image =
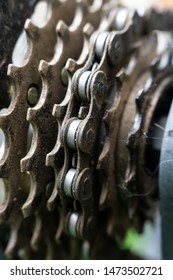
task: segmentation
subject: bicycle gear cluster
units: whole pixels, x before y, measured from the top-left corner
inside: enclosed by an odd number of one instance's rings
[[[5,135],[5,147],[0,162],[1,194],[0,217],[0,229],[1,247],[7,258],[34,259],[79,259],[84,258],[99,259],[134,258],[129,252],[121,249],[115,238],[117,236],[123,239],[130,227],[134,227],[137,231],[142,232],[145,221],[153,218],[159,202],[158,189],[158,169],[161,145],[155,140],[161,125],[160,122],[168,113],[172,98],[173,77],[172,32],[173,12],[151,10],[142,12],[134,11],[114,1],[94,0],[96,1],[58,0],[51,0],[47,2],[51,13],[45,27],[38,27],[31,19],[27,19],[24,26],[27,39],[27,51],[23,66],[10,64],[15,43],[23,25],[23,20],[28,14],[17,13],[21,27],[13,34],[15,20],[11,17],[12,6],[8,0],[4,11],[2,6],[0,13],[8,15],[10,19],[10,28],[7,35],[1,34],[0,72],[1,102],[0,127]],[[30,14],[37,1],[29,1],[21,7]],[[18,9],[13,7],[14,13]]]

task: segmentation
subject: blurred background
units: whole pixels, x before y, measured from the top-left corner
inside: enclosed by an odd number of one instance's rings
[[[123,246],[124,247],[131,250],[134,253],[140,257],[146,259],[162,259],[161,250],[161,222],[159,210],[156,215],[154,223],[148,222],[146,222],[144,229],[144,233],[140,235],[133,229],[130,229],[128,232],[125,240]],[[143,1],[133,0],[120,0],[119,2],[126,6],[127,6],[134,9],[140,9],[144,10],[149,8],[154,7],[158,9],[173,9],[173,0],[147,0]]]
[[[171,0],[147,0],[143,1],[133,0],[120,0],[121,3],[130,7],[137,8],[147,8],[153,6],[160,8],[166,8],[164,7],[173,8],[173,1]]]

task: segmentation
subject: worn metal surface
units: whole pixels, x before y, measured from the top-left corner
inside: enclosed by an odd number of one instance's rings
[[[22,67],[17,67],[14,65],[9,65],[8,73],[12,81],[13,89],[13,98],[6,114],[1,116],[0,117],[1,128],[6,135],[8,140],[0,166],[0,172],[5,184],[6,200],[1,204],[0,211],[1,219],[6,219],[10,216],[10,223],[14,224],[12,232],[16,227],[16,235],[12,234],[13,244],[15,244],[14,237],[15,235],[16,243],[21,241],[17,234],[23,220],[21,208],[27,197],[31,179],[23,173],[21,173],[20,166],[20,160],[26,154],[28,131],[28,123],[26,119],[27,111],[30,105],[27,101],[28,90],[34,85],[38,90],[40,94],[41,90],[41,77],[38,71],[38,66],[41,59],[50,59],[53,55],[56,42],[56,30],[55,30],[57,22],[61,17],[65,20],[67,17],[67,23],[71,22],[73,18],[73,10],[75,10],[74,2],[70,1],[70,6],[68,0],[64,3],[52,0],[49,4],[51,7],[51,16],[45,27],[40,28],[34,25],[31,20],[27,20],[25,24],[25,29],[29,46],[27,63]],[[70,15],[65,14],[69,8]],[[7,250],[11,252],[11,248]]]
[[[28,155],[23,159],[21,163],[22,171],[29,171],[34,178],[31,188],[30,194],[23,208],[26,215],[31,215],[33,206],[40,192],[44,193],[46,186],[49,182],[54,180],[50,168],[45,166],[45,161],[46,155],[55,146],[58,130],[56,119],[52,115],[53,105],[62,102],[67,89],[62,82],[61,76],[61,72],[66,63],[67,59],[70,57],[76,59],[82,50],[83,42],[83,27],[88,21],[96,27],[100,21],[101,13],[101,6],[102,2],[101,0],[96,11],[92,11],[86,4],[82,3],[77,4],[75,8],[76,10],[73,16],[74,20],[69,27],[62,21],[59,22],[56,28],[58,39],[55,54],[52,60],[48,63],[42,60],[39,68],[43,81],[43,86],[39,102],[35,107],[28,110],[27,118],[33,126],[33,134],[34,142],[32,142]],[[50,136],[50,131],[52,132]]]
[[[24,21],[25,23],[26,18],[30,17],[33,11],[35,4],[40,0],[27,0],[14,2],[13,0],[2,0],[0,3],[0,60],[0,87],[1,91],[0,98],[0,107],[1,109],[8,106],[10,101],[10,97],[8,92],[9,90],[9,82],[8,78],[6,74],[8,65],[12,60],[12,53],[16,42],[19,36],[23,29]]]
[[[31,20],[27,20],[24,27],[28,42],[28,49],[25,66],[9,65],[8,72],[11,82],[8,81],[12,97],[11,102],[6,112],[0,115],[0,127],[6,136],[4,153],[0,161],[0,176],[4,183],[5,197],[0,204],[0,221],[6,223],[9,239],[2,244],[6,246],[6,256],[14,258],[45,258],[50,259],[81,258],[82,253],[96,259],[132,257],[127,252],[123,252],[115,241],[115,235],[123,238],[129,227],[134,226],[138,231],[142,231],[145,220],[153,218],[158,199],[158,174],[155,167],[159,163],[158,154],[150,140],[152,136],[151,128],[157,115],[162,97],[162,89],[172,73],[172,54],[169,42],[172,43],[171,32],[162,50],[158,52],[158,33],[151,32],[156,29],[172,31],[172,12],[158,12],[152,10],[142,15],[120,6],[112,1],[70,1],[50,0],[49,3],[51,10],[50,18],[44,27],[35,26]],[[33,129],[32,141],[28,150],[27,146],[29,123]],[[9,44],[10,52],[4,52],[3,56],[12,52],[14,45],[13,39]],[[9,14],[5,13],[3,20],[9,19]],[[6,83],[7,75],[1,79]],[[8,42],[6,35],[3,39]],[[7,97],[5,102],[9,103]]]

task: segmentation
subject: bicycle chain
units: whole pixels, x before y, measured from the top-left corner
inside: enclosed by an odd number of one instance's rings
[[[60,182],[58,188],[60,193],[69,195],[75,198],[75,200],[80,202],[82,210],[79,217],[74,209],[74,213],[70,213],[68,226],[73,234],[86,239],[90,238],[90,234],[93,235],[97,226],[96,220],[98,215],[97,210],[97,198],[96,193],[99,193],[99,189],[95,189],[94,186],[96,179],[93,171],[94,171],[96,164],[96,159],[97,155],[94,154],[95,145],[97,137],[98,125],[101,118],[103,103],[106,97],[107,87],[107,79],[111,79],[115,70],[109,66],[109,62],[110,58],[109,49],[112,42],[120,33],[109,32],[109,37],[107,33],[101,33],[102,38],[99,38],[99,35],[94,34],[93,36],[98,36],[94,41],[96,42],[90,46],[90,55],[86,63],[82,69],[77,71],[74,76],[72,82],[72,92],[74,92],[74,96],[78,96],[79,101],[73,96],[67,112],[67,117],[64,118],[64,127],[62,127],[62,142],[66,144],[66,147],[77,150],[77,157],[75,166],[77,170],[71,169],[69,171],[69,165],[73,166],[69,159],[68,159],[70,152],[66,150],[65,158],[67,162],[64,161],[64,166],[62,172],[60,170]],[[100,55],[97,45],[102,39],[105,44],[106,45],[102,47],[103,53],[100,60],[98,58],[96,66],[96,54]],[[130,23],[128,27],[123,33],[125,39],[128,39]],[[119,51],[119,46],[114,49]]]
[[[7,137],[5,150],[1,163],[0,174],[5,183],[6,198],[1,206],[1,220],[9,223],[11,227],[11,236],[6,251],[7,256],[26,258],[37,258],[40,254],[47,258],[81,258],[81,250],[88,251],[91,258],[126,258],[129,252],[122,252],[114,240],[115,235],[124,236],[128,228],[133,225],[140,231],[146,219],[153,217],[154,200],[158,200],[157,194],[154,198],[158,182],[145,170],[145,160],[146,138],[149,132],[154,111],[160,99],[157,88],[172,73],[172,53],[160,55],[160,62],[155,64],[148,70],[154,59],[159,57],[156,52],[157,44],[152,31],[158,29],[171,31],[172,12],[158,13],[154,11],[141,16],[109,1],[105,6],[100,0],[90,5],[84,2],[51,0],[52,14],[46,26],[40,29],[27,20],[25,27],[31,46],[26,63],[23,67],[9,66],[9,74],[12,80],[14,95],[7,113],[0,117],[0,125]],[[26,146],[29,122],[33,125],[33,137],[30,149],[26,156]],[[122,22],[117,19],[120,14],[124,14]],[[151,182],[153,190],[147,190]],[[23,232],[27,232],[27,236],[23,237]],[[106,256],[105,248],[109,248]],[[81,239],[88,240],[83,243]],[[163,25],[159,26],[162,19]],[[20,170],[20,160],[22,172]]]
[[[77,3],[75,16],[71,26],[67,27],[63,21],[59,22],[56,28],[58,37],[56,47],[57,51],[50,63],[42,61],[39,68],[43,79],[43,89],[38,103],[35,107],[28,110],[27,117],[28,121],[33,125],[33,136],[34,140],[28,155],[24,158],[23,158],[21,163],[22,171],[28,171],[33,175],[34,181],[31,186],[31,191],[27,201],[23,207],[23,211],[25,211],[25,215],[31,215],[35,209],[33,205],[39,196],[40,190],[44,190],[49,183],[54,179],[51,173],[52,169],[45,166],[45,158],[47,153],[53,148],[56,141],[57,131],[57,124],[55,118],[53,118],[52,113],[53,105],[62,101],[67,89],[63,84],[61,78],[61,72],[68,58],[76,58],[81,51],[83,36],[82,31],[84,26],[88,21],[97,27],[97,26],[100,21],[102,1],[100,1],[97,9],[92,12],[92,9],[82,2]],[[71,48],[74,42],[79,42],[75,44],[75,48]],[[46,127],[44,124],[44,119],[46,123]],[[50,138],[50,130],[52,132]]]
[[[31,182],[31,190],[28,198],[22,208],[25,216],[31,215],[40,205],[37,201],[40,201],[40,194],[45,201],[45,194],[44,190],[49,187],[54,178],[52,174],[52,170],[44,165],[45,163],[45,156],[53,147],[56,141],[57,129],[57,124],[51,113],[55,103],[61,101],[65,95],[66,88],[62,83],[61,76],[61,72],[68,58],[69,57],[76,58],[81,50],[83,38],[82,30],[84,26],[88,21],[94,25],[97,26],[100,21],[102,2],[98,3],[98,1],[90,7],[83,3],[77,3],[76,10],[76,14],[74,17],[74,21],[69,28],[61,21],[58,24],[56,29],[58,36],[56,49],[58,50],[49,64],[44,61],[41,62],[40,69],[43,80],[43,90],[40,97],[40,100],[36,106],[28,111],[28,119],[32,124],[34,128],[33,137],[35,140],[33,148],[32,144],[28,155],[21,161],[22,171],[29,171],[34,177],[33,185]],[[61,221],[59,221],[57,225],[57,229],[56,240],[61,234]],[[75,40],[78,40],[78,45],[73,48],[71,46]],[[45,117],[46,127],[42,125]],[[50,136],[49,131],[53,131],[55,133]],[[65,46],[69,46],[70,48],[65,48]],[[42,212],[42,208],[38,211]],[[44,227],[44,220],[42,224]],[[58,94],[56,93],[58,88]]]
[[[111,81],[111,76],[114,72],[114,76],[122,68],[124,55],[123,50],[123,42],[129,42],[129,53],[137,41],[141,39],[139,35],[144,33],[146,27],[140,21],[135,14],[127,30],[119,34],[115,32],[115,38],[111,38],[107,46],[107,51],[106,47],[102,47],[103,51],[100,64],[95,58],[95,54],[92,53],[92,46],[90,49],[90,55],[88,60],[82,70],[77,71],[74,76],[72,82],[72,90],[71,101],[67,110],[67,115],[64,119],[64,128],[62,125],[60,140],[64,146],[65,154],[64,166],[59,174],[58,192],[62,197],[62,203],[65,209],[67,217],[66,223],[66,228],[72,235],[87,239],[93,238],[94,234],[94,228],[97,228],[97,222],[95,225],[95,220],[97,216],[97,211],[94,213],[98,198],[94,199],[94,196],[99,193],[99,189],[94,189],[94,185],[96,181],[94,176],[92,176],[92,169],[96,163],[93,151],[97,136],[97,124],[100,119],[101,107],[99,103],[100,93],[106,92],[107,76]],[[126,169],[125,175],[123,179],[125,184],[122,188],[127,188],[127,185],[134,184],[136,162],[140,162],[137,157],[134,161],[134,151],[129,153],[131,158]],[[128,138],[128,145],[130,150],[136,150],[136,143],[138,140],[138,134],[142,129],[142,122],[138,122],[138,131],[134,133],[137,124],[135,119],[133,128]],[[117,201],[116,201],[117,195],[115,192],[115,183],[111,182],[107,185],[108,195],[114,198],[111,207],[115,212]],[[111,64],[116,68],[112,70],[109,78],[110,62],[107,62],[107,56],[110,60],[110,55],[109,50],[111,43],[114,48]],[[111,225],[108,226],[114,230],[110,230],[113,237],[117,231],[115,227],[116,222],[115,220],[118,215],[118,210],[111,220]],[[64,196],[75,198],[76,203],[80,202],[81,206],[71,203],[69,208],[69,200],[64,204]],[[136,223],[139,230],[144,223],[145,217],[144,212],[142,216]],[[153,51],[156,49],[156,43],[149,42],[151,47],[146,54],[150,54],[154,45]],[[67,150],[67,147],[73,149],[77,150],[77,155],[70,155],[71,151]],[[95,53],[100,55],[100,44]],[[145,186],[144,193],[145,194],[147,184],[153,180],[150,178]],[[128,96],[124,94],[121,102],[125,103],[124,99]],[[118,134],[114,127],[115,134],[113,138],[115,142],[116,135]],[[111,162],[107,170],[112,172]],[[115,176],[109,173],[108,180]],[[108,34],[101,34],[101,40]],[[152,53],[149,57],[149,63],[151,63]],[[144,118],[146,113],[141,116],[140,114],[140,119]],[[128,56],[128,49],[126,49],[126,59]],[[82,108],[78,103],[82,100]],[[138,196],[142,195],[141,189]],[[78,95],[77,100],[73,96]],[[123,234],[121,225],[119,228]],[[132,41],[132,46],[130,43],[130,38]],[[100,72],[103,68],[105,72]],[[109,119],[108,123],[113,121]],[[120,163],[117,159],[117,165]],[[143,66],[142,72],[145,70]],[[112,144],[110,149],[112,152]],[[144,154],[143,150],[140,154]],[[108,198],[108,202],[112,199]],[[111,39],[116,41],[111,42]],[[92,72],[92,65],[94,69]]]

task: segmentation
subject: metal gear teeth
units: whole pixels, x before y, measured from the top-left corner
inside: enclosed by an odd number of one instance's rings
[[[72,59],[68,59],[65,68],[68,74],[68,87],[65,96],[63,100],[60,104],[55,104],[53,110],[53,114],[56,118],[59,126],[59,131],[57,141],[55,146],[53,150],[47,155],[46,159],[47,165],[53,166],[55,173],[55,183],[53,191],[50,197],[47,202],[48,209],[52,210],[56,207],[57,201],[58,196],[59,198],[58,184],[59,186],[60,171],[64,163],[63,164],[62,158],[64,161],[64,154],[65,150],[60,140],[60,135],[62,123],[62,119],[70,102],[73,98],[71,91],[71,83],[72,77],[75,72],[78,68],[82,67],[86,60],[89,52],[89,39],[94,30],[90,24],[86,24],[83,30],[84,40],[83,47],[82,51],[78,60],[76,61]],[[66,219],[66,213],[65,209],[61,209],[60,220],[60,224],[57,231],[56,238],[57,242],[60,242],[60,235],[62,239],[62,233],[64,230],[64,222]],[[61,205],[63,206],[65,201],[61,198]],[[79,243],[77,244],[75,245],[79,247]],[[66,158],[65,161],[66,163]]]
[[[65,158],[62,168],[61,172],[58,174],[57,175],[58,189],[58,193],[62,195],[62,189],[61,191],[62,182],[64,181],[64,176],[62,179],[63,174],[66,174],[67,170],[68,172],[69,158],[69,151],[67,147],[63,147],[64,145],[64,144],[62,145],[60,141],[59,146],[57,151],[61,151],[59,150],[62,149],[64,150]],[[68,109],[64,118],[63,123],[64,123],[67,121],[65,120],[69,118],[69,115],[73,114],[76,106],[73,105],[74,101],[75,95],[72,93],[70,97],[70,103],[66,105],[68,105]],[[66,199],[62,197],[61,196],[62,203],[64,208],[66,209]],[[58,109],[61,107],[61,103],[58,107],[58,105],[54,105],[57,106],[54,108]],[[59,138],[59,140],[60,140],[62,141],[63,140]],[[72,103],[72,107],[71,109],[71,105]],[[57,115],[57,111],[56,109],[56,113]],[[60,119],[57,120],[60,121]],[[62,142],[63,144],[64,142],[64,141]],[[58,155],[58,154],[59,153],[55,154]],[[59,183],[60,181],[61,183]],[[66,210],[65,211],[66,213]],[[67,213],[66,214],[67,216]],[[74,230],[75,232],[75,229]]]
[[[68,59],[68,60],[64,69],[66,69],[68,76],[68,87],[64,99],[60,104],[56,104],[54,105],[52,114],[56,118],[58,125],[58,135],[56,143],[53,150],[49,153],[47,154],[46,159],[46,164],[47,166],[51,166],[54,168],[55,176],[55,185],[52,193],[50,197],[47,202],[48,209],[52,209],[55,207],[57,200],[58,191],[57,184],[59,176],[59,172],[63,164],[62,159],[63,157],[64,159],[64,149],[61,143],[60,138],[60,133],[62,124],[62,120],[64,116],[67,109],[67,107],[69,103],[72,98],[71,87],[71,82],[73,74],[84,64],[86,60],[89,53],[89,39],[91,35],[94,31],[93,27],[89,24],[86,24],[83,30],[84,40],[83,49],[80,56],[78,60],[76,61],[72,59]]]
[[[128,94],[131,89],[140,75],[145,70],[147,66],[142,65],[142,61],[144,58],[143,52],[140,46],[137,47],[128,63],[126,63],[118,74],[116,74],[116,78],[112,89],[110,89],[114,94],[114,101],[111,93],[110,97],[112,102],[106,101],[108,102],[104,119],[106,134],[105,142],[99,156],[98,164],[97,166],[98,170],[102,170],[103,181],[99,204],[100,206],[100,211],[104,211],[106,209],[110,209],[110,213],[108,219],[107,230],[110,235],[120,234],[122,235],[126,233],[126,231],[130,224],[128,213],[128,203],[125,199],[126,195],[125,190],[128,192],[125,179],[128,171],[129,173],[129,177],[132,181],[133,177],[133,168],[129,171],[129,166],[125,172],[124,170],[124,175],[123,182],[119,183],[118,174],[123,172],[122,170],[117,171],[117,167],[121,168],[119,163],[122,151],[119,145],[123,146],[125,151],[127,150],[126,143],[125,145],[126,139],[119,135],[119,126],[123,115],[124,105],[126,101],[130,103]],[[151,45],[145,51],[149,54],[146,63],[148,65],[154,57],[154,51],[156,44],[156,40],[151,38],[150,43],[143,42],[143,46]],[[119,223],[116,218],[123,204],[124,205],[123,212],[121,209],[121,215],[124,222],[124,228]],[[124,139],[122,143],[118,142],[119,137]],[[121,197],[121,189],[123,192],[123,197]],[[126,160],[128,163],[128,154]],[[130,111],[134,111],[132,107]],[[124,186],[121,185],[124,181]],[[122,201],[124,196],[124,202]]]
[[[10,218],[10,223],[15,225],[14,231],[12,228],[11,236],[15,235],[15,238],[12,245],[11,241],[7,248],[8,255],[13,251],[20,238],[17,232],[22,232],[23,222],[19,225],[15,224],[17,216],[19,221],[22,221],[22,214],[20,209],[22,205],[26,200],[29,189],[30,179],[29,181],[28,176],[20,172],[20,160],[26,153],[26,147],[28,128],[28,123],[26,120],[26,116],[29,105],[27,101],[27,95],[29,88],[33,85],[37,87],[39,92],[41,80],[38,70],[38,65],[41,59],[42,58],[49,59],[54,54],[54,46],[56,41],[55,30],[56,23],[61,16],[62,12],[65,13],[69,7],[69,3],[67,2],[62,3],[58,1],[51,1],[52,11],[51,17],[45,27],[41,28],[36,27],[30,20],[27,20],[25,26],[29,49],[27,62],[24,66],[20,67],[12,65],[9,66],[8,74],[11,78],[13,87],[12,88],[14,96],[12,98],[11,103],[6,113],[0,116],[0,121],[3,132],[6,136],[5,149],[0,165],[0,170],[1,176],[4,180],[6,197],[4,204],[1,205],[1,221]],[[72,17],[72,6],[69,11],[69,15],[65,15],[69,24]],[[46,40],[48,35],[50,40]],[[40,49],[43,48],[43,53]]]
[[[64,196],[69,196],[80,202],[82,209],[79,213],[76,209],[72,210],[65,209],[69,218],[68,217],[67,227],[70,226],[70,233],[77,236],[90,239],[91,228],[89,227],[92,226],[92,233],[96,227],[98,212],[94,206],[97,199],[94,195],[95,191],[92,183],[96,178],[91,176],[95,169],[96,159],[97,155],[93,156],[93,145],[87,145],[91,141],[87,137],[90,131],[95,131],[92,143],[94,143],[97,137],[98,125],[99,127],[98,121],[101,117],[104,100],[106,96],[100,94],[106,92],[105,85],[107,84],[104,72],[108,75],[108,80],[111,80],[124,64],[124,59],[120,50],[125,39],[129,38],[131,32],[135,32],[134,40],[136,40],[136,32],[132,24],[132,19],[134,15],[132,15],[132,18],[130,17],[126,27],[122,31],[109,33],[95,33],[91,41],[90,55],[83,68],[79,69],[73,77],[72,86],[72,90],[79,100],[83,102],[83,108],[86,103],[90,105],[83,119],[79,117],[80,102],[78,105],[77,100],[72,100],[72,104],[69,103],[67,113],[64,119],[64,125],[62,131],[61,141],[65,147],[65,156],[64,165],[61,172],[60,171],[59,180],[60,184],[58,188],[59,193],[63,196],[64,188],[68,190],[64,192]],[[90,183],[88,187],[90,194],[89,198],[84,192],[84,182],[87,176],[82,176],[83,184],[80,184],[80,176],[87,171],[92,178],[88,180]],[[72,176],[72,169],[69,169],[73,159],[69,152],[76,149],[77,156],[77,160],[74,171],[75,170],[74,176]],[[88,198],[87,204],[90,198],[92,212],[91,214],[85,201],[86,197]],[[100,38],[102,38],[102,47],[97,43]],[[73,141],[74,135],[73,128],[71,132],[71,126],[73,126],[75,133],[75,141]],[[95,55],[97,55],[97,63],[94,64]],[[87,222],[89,217],[92,218],[92,223]],[[111,45],[115,52],[111,51]],[[94,124],[92,129],[91,121]],[[130,46],[128,51],[130,56]],[[110,64],[113,64],[111,69]],[[69,183],[66,185],[66,180]],[[72,190],[69,192],[69,187]],[[123,39],[121,42],[121,36]],[[97,47],[99,45],[99,50]],[[65,205],[64,198],[63,201]]]
[[[36,254],[38,252],[44,255],[45,255],[45,259],[62,259],[63,253],[59,249],[58,243],[56,242],[55,237],[57,229],[59,225],[59,215],[58,211],[51,212],[51,213],[47,211],[46,207],[42,207],[35,215],[36,219],[35,223],[35,227],[33,230],[33,232],[31,240],[31,247]]]
[[[151,182],[149,175],[145,172],[145,168],[143,163],[144,159],[138,159],[139,150],[139,146],[143,148],[140,149],[144,149],[141,144],[139,139],[146,138],[148,132],[149,126],[145,120],[147,119],[147,110],[144,108],[148,108],[147,103],[145,102],[150,102],[149,96],[151,96],[156,90],[158,86],[162,81],[165,78],[170,76],[172,71],[172,50],[168,50],[165,51],[157,58],[151,63],[150,73],[146,82],[143,90],[140,90],[136,98],[136,115],[135,119],[134,124],[128,136],[127,145],[129,149],[130,157],[129,166],[127,167],[126,178],[125,184],[127,189],[134,189],[134,185],[139,186],[144,186],[143,188],[139,187],[139,188],[135,190],[139,195],[140,197],[143,193],[146,197],[142,199],[142,205],[140,201],[135,205],[136,209],[133,210],[133,215],[141,212],[143,217],[145,217],[145,219],[153,217],[154,209],[155,205],[153,200],[152,202],[152,194],[154,189],[156,189],[156,182]],[[144,171],[145,173],[145,179],[142,183],[141,178],[144,178]],[[149,191],[148,187],[149,184],[153,186]],[[140,167],[135,164],[139,162]],[[144,194],[149,194],[147,196]],[[144,182],[146,179],[146,183]]]
[[[32,183],[30,195],[22,208],[26,215],[31,215],[36,208],[36,200],[43,194],[47,184],[52,180],[54,180],[53,175],[53,169],[45,165],[46,156],[53,148],[56,141],[58,130],[56,120],[52,114],[53,106],[62,102],[66,93],[67,87],[62,84],[61,73],[69,57],[76,59],[81,52],[83,44],[83,27],[88,21],[97,27],[100,21],[102,10],[102,1],[99,1],[100,5],[94,11],[82,2],[76,3],[76,12],[74,16],[74,20],[69,27],[62,21],[58,22],[56,30],[57,34],[57,44],[54,57],[49,63],[41,62],[40,67],[40,71],[42,76],[43,84],[42,90],[39,102],[35,107],[28,110],[27,119],[33,126],[33,136],[35,140],[28,154],[21,162],[22,170],[32,173],[34,177],[34,183]],[[75,44],[75,48],[70,47]],[[50,130],[51,132],[51,138],[50,135]]]
[[[44,188],[44,185],[49,183],[53,177],[52,169],[51,171],[50,168],[46,174],[47,178],[46,177],[41,166],[41,170],[39,165],[41,161],[43,168],[44,166],[44,154],[42,150],[41,156],[38,163],[34,157],[37,148],[36,144],[38,141],[38,133],[33,133],[33,141],[34,145],[31,144],[31,147],[27,156],[21,160],[21,168],[23,172],[29,172],[32,176],[30,191],[28,198],[22,207],[22,209],[24,216],[28,216],[35,212],[34,210],[38,201],[38,194],[40,194]],[[52,59],[54,52],[54,48],[57,40],[56,35],[56,25],[59,19],[65,20],[67,24],[71,23],[73,19],[75,11],[75,0],[71,1],[59,2],[55,1],[53,2],[55,6],[52,7],[56,16],[52,17],[54,21],[51,28],[47,28],[47,32],[43,34],[48,38],[48,44],[51,43],[52,49],[50,56],[40,57],[37,66],[38,68],[41,59]],[[33,107],[33,111],[31,107],[27,113],[27,120],[29,114],[33,121],[37,116],[37,111]],[[44,73],[49,71],[49,65],[44,62],[42,78],[44,75]],[[55,122],[52,119],[52,130],[51,128],[52,133],[56,134],[56,126],[54,131]],[[46,116],[49,115],[50,108],[44,110],[44,117],[48,117]],[[50,39],[51,31],[54,35],[54,42],[52,43]],[[45,41],[45,37],[41,45],[49,49],[49,46],[45,46],[46,39]],[[51,142],[53,137],[49,136],[47,140]],[[40,105],[41,101],[41,97],[36,107]],[[42,134],[43,130],[41,127],[43,123],[41,122],[40,128]],[[38,115],[38,122],[40,118],[40,114]],[[33,123],[33,130],[35,130],[35,126]],[[32,161],[28,160],[32,157]],[[39,169],[39,172],[34,171]],[[34,200],[35,196],[37,199]],[[70,18],[68,15],[69,12]],[[41,95],[42,97],[42,92]]]
[[[149,123],[145,124],[148,114],[146,108],[158,84],[165,78],[172,75],[172,53],[168,50],[163,54],[156,56],[150,39],[142,40],[145,51],[142,57],[139,40],[156,26],[153,20],[158,14],[153,12],[151,24],[142,21],[137,13],[128,13],[129,22],[120,23],[122,30],[110,32],[120,25],[112,23],[121,7],[111,13],[109,8],[115,5],[110,1],[107,6],[103,6],[104,0],[95,1],[89,6],[90,1],[51,0],[52,14],[47,24],[42,28],[37,27],[29,20],[24,24],[28,42],[28,50],[26,64],[21,67],[10,65],[8,71],[11,81],[13,95],[10,106],[5,114],[0,116],[0,125],[6,137],[4,154],[0,162],[0,175],[5,185],[6,197],[0,207],[0,221],[7,220],[10,227],[10,235],[5,254],[10,258],[36,258],[42,255],[46,259],[79,258],[83,246],[81,240],[69,238],[66,233],[73,236],[90,240],[90,254],[95,258],[105,256],[105,249],[114,247],[113,254],[120,254],[114,242],[115,233],[125,233],[130,224],[131,218],[137,228],[141,228],[140,219],[142,224],[145,218],[152,217],[147,209],[150,197],[145,198],[140,206],[140,199],[136,198],[131,203],[128,199],[129,193],[143,194],[147,189],[140,184],[141,167],[135,168],[139,158],[138,151],[144,149],[144,145],[139,146],[139,141],[149,127]],[[131,89],[139,76],[143,75],[142,71],[147,71],[149,79],[142,81],[144,89],[139,91],[133,106],[136,110],[129,134],[125,139],[126,143],[127,160],[122,184],[118,186],[118,174],[114,174],[118,152],[116,152],[122,131],[117,130],[125,110],[125,102],[130,100]],[[98,138],[99,126],[106,107],[107,111],[104,118],[106,138],[100,136],[101,148],[100,154],[95,153],[95,149]],[[33,128],[33,138],[29,153],[26,148],[29,122]],[[168,19],[164,14],[163,30],[172,28],[172,13],[168,13]],[[136,53],[135,64],[130,67],[128,63],[132,53]],[[74,121],[76,130],[71,132],[73,137],[68,140],[70,126]],[[157,58],[148,71],[148,67],[152,57]],[[122,198],[121,193],[126,191],[127,196]],[[100,47],[103,37],[106,43]],[[90,39],[95,27],[97,31]],[[128,204],[122,209],[122,203]],[[141,64],[145,59],[146,65]],[[119,112],[120,104],[123,108]],[[106,10],[106,16],[102,17]],[[91,24],[86,26],[87,21]],[[85,83],[81,82],[84,77]],[[104,245],[101,249],[100,243]]]
[[[5,251],[5,256],[9,259],[14,259],[22,257],[24,259],[29,259],[34,256],[31,248],[30,245],[30,240],[32,235],[32,231],[34,223],[33,217],[28,219],[23,220],[23,218],[19,213],[18,216],[15,212],[15,217],[11,217],[8,222],[10,226],[10,234],[8,242]],[[19,254],[23,253],[22,254],[22,255]]]
[[[8,107],[10,102],[9,85],[9,80],[6,74],[7,72],[8,64],[11,63],[12,55],[13,50],[18,37],[22,31],[25,20],[30,16],[34,8],[38,1],[38,0],[24,2],[21,0],[17,1],[13,7],[12,3],[8,0],[0,3],[1,22],[0,35],[1,40],[0,51],[1,55],[0,56],[0,86],[1,90],[0,103],[0,109]]]
[[[58,188],[59,193],[63,196],[63,186],[69,171],[69,173],[72,169],[68,170],[69,166],[71,160],[69,152],[70,152],[68,145],[64,139],[66,138],[66,130],[69,122],[78,121],[78,117],[80,119],[82,115],[82,111],[85,112],[83,116],[79,125],[78,129],[82,131],[83,135],[85,134],[85,130],[91,128],[89,124],[94,118],[98,120],[97,116],[98,109],[97,107],[101,106],[103,99],[102,95],[100,102],[98,97],[96,97],[98,92],[104,92],[104,89],[100,90],[102,84],[107,84],[102,81],[103,83],[100,82],[102,71],[97,70],[97,65],[93,71],[94,72],[89,71],[92,67],[92,62],[94,58],[94,53],[93,42],[91,39],[90,54],[84,66],[76,72],[72,82],[72,90],[73,94],[71,98],[71,103],[69,103],[68,109],[65,117],[63,123],[64,128],[63,128],[62,132],[61,140],[64,146],[65,156],[64,166],[59,174],[59,180],[60,184]],[[71,223],[72,218],[74,217],[73,226],[75,228],[68,230],[73,234],[77,235],[84,238],[89,238],[91,230],[90,226],[93,226],[92,232],[94,229],[95,220],[94,213],[90,213],[90,212],[84,200],[83,195],[87,197],[89,196],[83,194],[82,185],[79,178],[85,178],[84,173],[87,172],[92,172],[88,169],[92,167],[94,160],[92,157],[92,147],[88,148],[84,143],[81,145],[82,142],[78,139],[76,148],[74,148],[77,152],[78,157],[78,161],[76,164],[76,174],[72,183],[72,187],[73,191],[72,197],[76,200],[80,202],[82,207],[82,214],[81,212],[77,218],[77,212],[72,212],[70,211],[68,215],[67,228]],[[88,79],[87,84],[87,97],[82,95],[81,97],[78,91],[78,88],[80,77],[85,74],[89,75],[89,73],[91,74]],[[92,186],[91,185],[93,180],[89,179],[88,178],[89,186],[85,188],[89,190],[87,191],[93,193],[89,195],[90,201],[93,206],[91,211],[94,212],[94,205],[93,200],[95,200]],[[79,111],[80,105],[78,99],[81,100],[87,104],[90,103],[90,109],[87,109],[84,104]],[[101,68],[107,58],[107,53],[105,50],[103,58],[99,66]],[[65,199],[66,198],[62,198],[64,206],[66,204]],[[92,218],[92,222],[87,222],[89,217]],[[65,209],[66,213],[68,213],[69,209]],[[95,98],[92,94],[96,94]],[[78,134],[77,138],[80,138]],[[78,96],[76,99],[76,95]],[[87,166],[88,168],[84,168]],[[71,143],[70,146],[71,149]]]

